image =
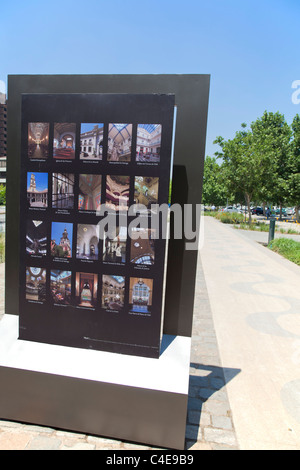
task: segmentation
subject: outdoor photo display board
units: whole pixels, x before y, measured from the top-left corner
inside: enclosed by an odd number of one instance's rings
[[[166,229],[160,225],[158,234],[151,223],[154,205],[168,204],[170,180],[174,107],[175,101],[174,95],[145,94],[23,94],[22,101],[21,191],[20,204],[20,294],[19,339],[149,357],[159,357],[162,315],[166,241],[161,235]],[[117,223],[113,226],[103,224],[110,213]],[[129,210],[132,205],[139,210],[136,214]]]

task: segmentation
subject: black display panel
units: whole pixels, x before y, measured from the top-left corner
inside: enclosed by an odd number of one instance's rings
[[[151,219],[157,205],[168,204],[171,164],[173,121],[175,95],[111,94],[23,94],[22,99],[22,120],[20,226],[20,306],[19,339],[69,346],[159,358],[166,242],[161,236],[166,227],[154,228]],[[105,224],[109,215],[116,224]]]

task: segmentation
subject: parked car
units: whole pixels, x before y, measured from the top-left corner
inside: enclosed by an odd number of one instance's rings
[[[275,211],[276,216],[279,216],[280,214],[280,210],[278,207]],[[285,210],[283,207],[282,212],[282,216],[287,216],[286,208]]]
[[[289,216],[293,216],[295,213],[295,208],[291,207],[292,208],[287,208],[286,211],[286,215]]]
[[[263,208],[261,207],[256,207],[251,210],[252,215],[263,215]]]
[[[240,211],[236,208],[232,206],[229,206],[225,208],[224,207],[223,212],[233,213],[234,212],[238,212]]]

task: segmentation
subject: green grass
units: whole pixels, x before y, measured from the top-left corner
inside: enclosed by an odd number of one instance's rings
[[[0,233],[0,263],[3,263],[5,260],[5,235],[2,233]]]
[[[284,238],[279,238],[270,242],[268,246],[271,250],[277,253],[278,253],[290,261],[300,266],[300,242]]]

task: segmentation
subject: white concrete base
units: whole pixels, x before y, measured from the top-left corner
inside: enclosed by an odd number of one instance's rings
[[[159,359],[146,358],[25,341],[18,339],[18,316],[6,314],[0,322],[0,418],[27,422],[139,442],[166,447],[184,449],[184,441],[188,393],[191,338],[164,336],[161,355]]]

